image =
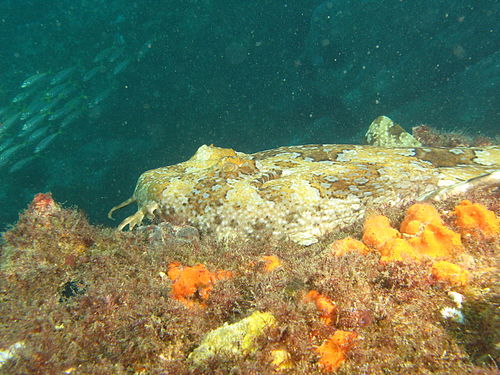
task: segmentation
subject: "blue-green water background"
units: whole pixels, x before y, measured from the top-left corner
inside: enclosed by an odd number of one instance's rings
[[[115,224],[106,219],[108,209],[131,195],[138,176],[145,170],[187,160],[201,144],[214,144],[249,153],[282,145],[310,143],[360,143],[366,126],[378,115],[387,115],[408,128],[424,123],[446,130],[460,130],[492,136],[498,136],[499,44],[498,22],[500,6],[498,1],[407,1],[375,0],[287,1],[197,0],[169,1],[79,0],[0,0],[0,124],[0,148],[0,229],[13,222],[35,193],[51,191],[57,201],[84,209],[93,223]]]

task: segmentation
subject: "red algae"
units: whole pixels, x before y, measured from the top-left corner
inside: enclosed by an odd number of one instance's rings
[[[7,374],[49,374],[53,373],[104,374],[278,374],[320,374],[331,371],[340,375],[364,373],[382,375],[387,373],[438,374],[491,373],[497,340],[495,333],[496,234],[488,238],[478,223],[471,226],[459,223],[459,207],[477,212],[466,217],[482,217],[484,211],[473,203],[442,202],[435,207],[428,205],[410,206],[404,218],[388,209],[366,221],[364,234],[360,234],[361,223],[334,235],[336,242],[330,246],[325,242],[308,247],[286,242],[266,243],[217,242],[208,235],[197,241],[159,241],[147,231],[141,229],[124,233],[90,225],[82,213],[62,207],[49,195],[38,195],[0,242],[0,287],[3,293],[0,308],[0,348],[8,348],[22,341],[18,354],[3,364],[1,372]],[[272,314],[277,322],[255,341],[255,353],[238,357],[221,353],[193,368],[187,359],[209,333],[243,320],[256,311]],[[447,294],[461,292],[463,323],[447,320],[441,315],[442,308],[458,308]],[[418,247],[425,242],[429,247],[452,246],[438,256]],[[463,234],[461,246],[446,230]],[[486,207],[497,207],[490,197],[480,202]]]
[[[446,132],[440,131],[430,126],[422,124],[412,128],[412,135],[425,146],[438,147],[476,146],[477,147],[494,145],[494,139],[483,136],[478,136],[474,137],[460,132]]]

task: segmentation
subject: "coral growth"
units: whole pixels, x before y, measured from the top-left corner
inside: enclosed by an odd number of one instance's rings
[[[360,254],[365,255],[370,252],[370,248],[360,241],[350,237],[346,237],[346,238],[338,240],[331,244],[331,248],[335,256],[341,256],[346,254],[350,252],[356,252]],[[367,240],[368,242],[368,237]]]
[[[270,272],[281,266],[281,262],[279,258],[278,257],[274,255],[269,255],[271,256],[262,256],[260,260],[264,263],[263,266],[263,270],[267,272]]]
[[[383,248],[387,242],[388,242],[399,237],[399,234],[397,230],[391,227],[390,222],[388,218],[382,215],[372,215],[367,218],[364,225],[363,238],[362,238],[365,245],[372,247],[379,250]]]

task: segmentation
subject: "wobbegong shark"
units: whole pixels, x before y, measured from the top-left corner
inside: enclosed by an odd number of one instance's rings
[[[173,165],[147,171],[140,176],[132,197],[111,209],[108,216],[112,217],[113,212],[134,202],[138,205],[138,211],[121,222],[117,229],[132,228],[142,223],[145,217],[152,220],[184,222],[197,228],[201,233],[214,235],[218,240],[235,239],[264,239],[270,237],[279,240],[290,240],[302,245],[312,245],[329,233],[349,226],[363,219],[368,210],[381,206],[401,207],[415,200],[440,199],[483,186],[500,185],[500,146],[442,148],[421,146],[415,139],[405,144],[411,136],[386,117],[382,116],[374,121],[366,134],[372,145],[322,144],[289,146],[248,154],[211,145],[202,145],[189,160]],[[396,145],[408,144],[412,146],[396,147],[390,142],[378,145],[377,141],[385,137],[389,139],[398,138]]]

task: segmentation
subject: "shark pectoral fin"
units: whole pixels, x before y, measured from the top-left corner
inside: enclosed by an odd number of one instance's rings
[[[160,208],[159,207],[158,203],[154,202],[155,201],[150,201],[140,207],[136,213],[128,217],[122,221],[118,227],[118,230],[122,230],[128,225],[130,230],[137,226],[141,224],[145,216],[147,216],[147,218],[152,220],[155,216],[154,211]]]
[[[121,232],[127,225],[129,226],[129,230],[131,230],[136,226],[141,224],[144,217],[144,213],[142,209],[139,209],[135,214],[128,217],[121,222],[117,229]]]
[[[416,200],[421,201],[430,200],[437,201],[441,201],[456,195],[465,193],[474,190],[485,188],[500,187],[500,171],[495,171],[490,173],[478,176],[463,182],[448,186],[432,191],[421,196]]]

